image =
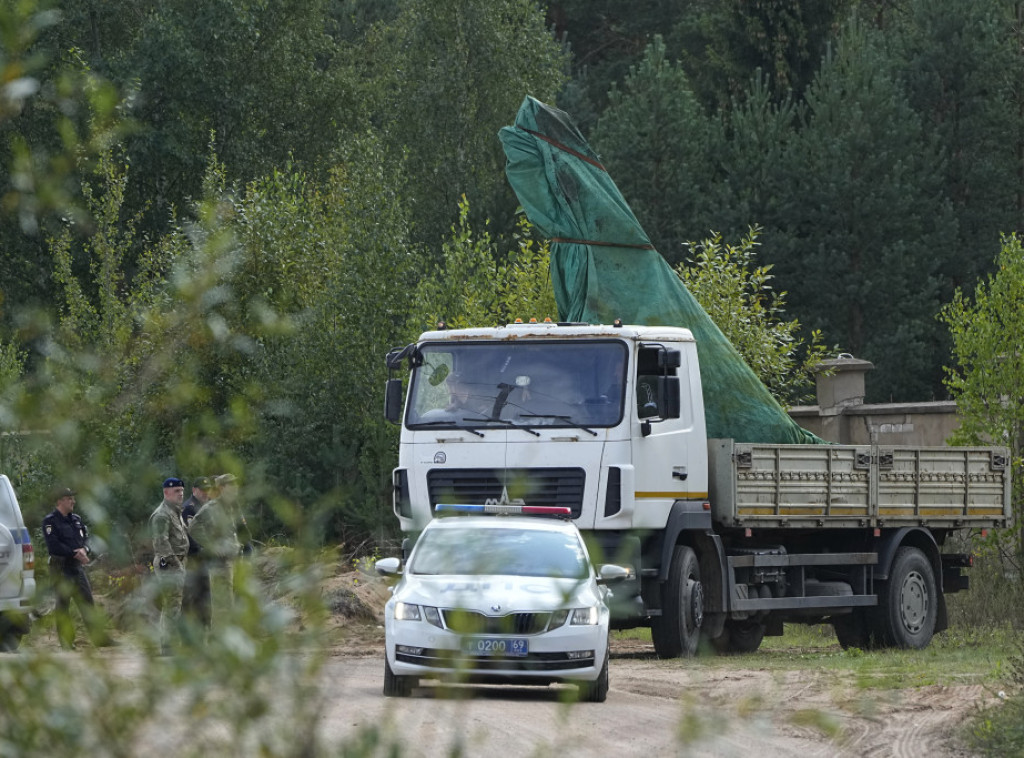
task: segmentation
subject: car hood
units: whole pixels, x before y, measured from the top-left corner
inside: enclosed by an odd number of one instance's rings
[[[496,575],[486,576],[428,576],[406,575],[394,594],[395,601],[446,608],[458,608],[478,611],[486,615],[516,611],[549,611],[561,608],[587,607],[601,603],[595,582],[591,579],[571,579]]]

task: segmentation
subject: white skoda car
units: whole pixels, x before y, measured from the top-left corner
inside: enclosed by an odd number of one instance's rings
[[[605,599],[608,584],[625,578],[627,569],[606,564],[597,575],[575,524],[552,518],[465,515],[432,519],[416,542],[403,573],[398,558],[381,559],[375,566],[379,574],[403,574],[385,608],[386,649],[384,695],[407,696],[423,677],[475,683],[507,683],[547,685],[557,681],[578,683],[582,701],[604,702],[609,688],[608,658],[609,612]],[[489,510],[488,506],[449,506],[454,510]],[[516,507],[498,506],[499,511],[510,512]],[[534,512],[567,510],[530,508]]]

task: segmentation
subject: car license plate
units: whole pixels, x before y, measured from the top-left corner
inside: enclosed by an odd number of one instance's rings
[[[495,656],[522,657],[528,655],[528,641],[523,639],[497,638],[464,638],[462,644],[463,653],[478,656]]]

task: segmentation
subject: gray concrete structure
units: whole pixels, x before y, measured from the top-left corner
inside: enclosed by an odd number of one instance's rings
[[[870,362],[857,359],[848,354],[840,354],[837,358],[825,361],[816,377],[818,405],[792,407],[788,413],[799,425],[828,441],[843,444],[874,444],[898,446],[942,446],[960,424],[955,401],[864,404],[865,373],[875,367]]]

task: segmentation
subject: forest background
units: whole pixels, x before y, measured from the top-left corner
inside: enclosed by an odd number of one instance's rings
[[[575,117],[663,256],[699,291],[701,269],[744,266],[757,286],[746,302],[776,320],[785,360],[800,368],[827,344],[873,362],[868,401],[956,399],[975,414],[959,441],[1000,440],[1021,451],[1019,304],[1024,273],[1018,237],[1024,226],[1024,4],[1017,0],[689,0],[567,0],[540,5],[530,0],[105,0],[4,0],[0,5],[0,392],[0,471],[12,477],[33,527],[52,506],[45,496],[57,484],[76,487],[85,517],[119,559],[134,559],[163,477],[236,472],[244,477],[251,526],[259,540],[363,544],[395,533],[390,486],[398,435],[383,419],[384,354],[442,318],[458,326],[556,315],[547,269],[547,248],[521,216],[504,176],[498,129],[511,123],[525,94],[556,105]],[[809,376],[772,386],[783,402],[798,402]]]

